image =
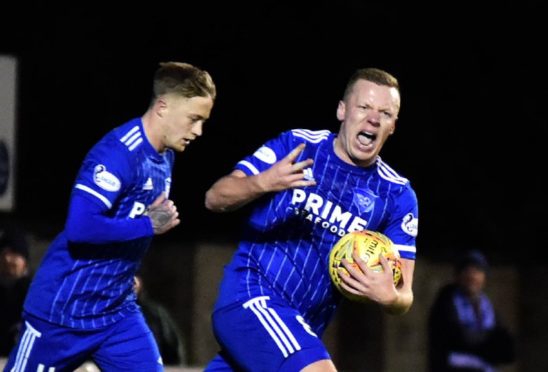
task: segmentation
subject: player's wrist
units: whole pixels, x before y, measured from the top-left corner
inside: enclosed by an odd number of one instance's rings
[[[400,293],[396,291],[396,297],[394,301],[388,303],[383,305],[383,309],[389,314],[396,315],[400,315],[406,313],[410,309],[412,302],[412,298],[408,299],[407,297]]]
[[[254,185],[253,189],[254,189],[257,194],[260,195],[267,193],[271,191],[268,185],[268,176],[267,174],[263,172],[256,175],[250,178]]]

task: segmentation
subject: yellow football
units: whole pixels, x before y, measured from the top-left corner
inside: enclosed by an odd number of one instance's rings
[[[337,289],[346,297],[352,300],[361,300],[363,299],[345,291],[340,285],[341,281],[339,269],[342,269],[342,275],[349,275],[347,271],[340,261],[344,258],[359,270],[359,266],[354,261],[352,255],[354,251],[357,251],[360,258],[368,264],[366,265],[374,271],[379,272],[383,270],[379,257],[382,255],[387,258],[393,273],[394,285],[398,285],[402,277],[400,256],[398,251],[393,245],[392,241],[386,236],[378,232],[367,230],[348,233],[341,238],[333,247],[330,253],[329,260],[329,273],[331,280]]]

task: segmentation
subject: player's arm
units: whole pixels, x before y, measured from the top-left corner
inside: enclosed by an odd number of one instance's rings
[[[285,157],[264,171],[255,175],[248,176],[242,171],[238,169],[216,181],[206,193],[205,204],[206,208],[215,212],[224,212],[237,209],[267,193],[279,191],[297,187],[303,187],[315,185],[315,181],[311,180],[305,180],[303,169],[309,167],[313,162],[312,158],[296,162],[296,160],[305,147],[305,144],[300,144],[295,148]]]
[[[103,244],[127,241],[163,233],[179,223],[177,211],[172,201],[166,199],[165,195],[160,194],[150,206],[143,205],[141,210],[135,209],[128,215],[121,216],[112,212],[113,206],[117,204],[119,199],[133,182],[134,172],[134,167],[128,152],[125,147],[118,141],[102,141],[92,148],[84,160],[76,179],[69,203],[68,214],[65,226],[65,232],[68,240],[75,243]]]
[[[74,193],[70,203],[68,216],[65,227],[68,240],[75,243],[104,244],[131,240],[165,233],[180,223],[179,215],[173,201],[167,199],[163,193],[149,206],[144,216],[133,218],[114,218],[108,215],[108,208],[85,194]]]
[[[154,235],[154,232],[150,218],[137,218],[133,219],[125,218],[113,218],[107,215],[108,209],[105,205],[93,199],[93,195],[87,195],[76,191],[71,198],[68,214],[65,226],[65,232],[69,241],[76,243],[103,244],[131,240]]]

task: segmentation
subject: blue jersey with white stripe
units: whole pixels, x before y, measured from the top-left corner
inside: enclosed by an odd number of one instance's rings
[[[225,274],[216,308],[220,308],[234,302],[271,294],[284,299],[300,312],[315,332],[321,335],[332,316],[340,296],[331,284],[327,267],[330,250],[339,238],[350,231],[367,229],[382,232],[391,239],[403,258],[415,260],[415,246],[418,223],[418,205],[416,195],[408,180],[400,176],[379,158],[374,164],[365,168],[344,163],[334,152],[334,134],[326,130],[318,131],[296,129],[283,133],[278,137],[267,142],[252,155],[245,158],[235,166],[248,175],[258,174],[286,156],[299,144],[305,142],[307,146],[296,161],[312,158],[315,163],[308,169],[304,169],[305,177],[317,181],[315,186],[292,189],[266,195],[259,199],[250,217],[238,249],[231,262],[225,269]]]
[[[25,311],[43,320],[73,328],[99,328],[113,323],[130,313],[138,310],[133,289],[133,278],[152,239],[153,229],[149,218],[143,216],[147,207],[163,192],[169,194],[174,156],[172,149],[160,154],[152,146],[146,137],[141,119],[136,118],[113,130],[102,138],[88,153],[82,164],[73,187],[65,230],[57,236],[48,249],[33,279],[24,306]],[[84,236],[83,241],[75,241],[80,235]],[[68,230],[73,231],[74,239],[69,235]]]

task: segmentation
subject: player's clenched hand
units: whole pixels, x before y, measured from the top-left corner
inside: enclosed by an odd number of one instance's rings
[[[178,211],[173,201],[167,199],[163,192],[147,209],[146,215],[151,219],[152,224],[155,236],[164,233],[176,226],[180,223]]]
[[[313,180],[306,180],[304,170],[312,165],[313,161],[312,159],[308,159],[297,162],[295,161],[299,155],[305,148],[305,144],[302,143],[290,152],[286,157],[274,164],[271,168],[260,174],[262,187],[266,191],[279,191],[292,188],[311,186],[317,183]]]
[[[354,251],[352,257],[354,261],[359,267],[355,267],[343,258],[341,262],[350,275],[341,274],[341,287],[350,293],[359,296],[368,298],[383,305],[389,305],[397,300],[397,292],[393,282],[392,270],[386,258],[381,255],[379,259],[384,271],[377,272],[368,267],[365,261],[360,258],[356,251]]]

